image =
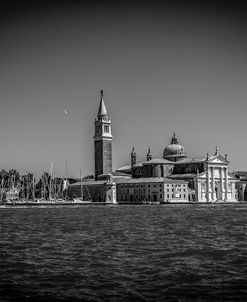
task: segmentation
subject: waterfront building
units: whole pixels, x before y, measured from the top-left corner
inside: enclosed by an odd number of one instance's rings
[[[233,173],[234,175],[237,179],[236,185],[237,197],[239,201],[247,201],[247,171],[238,171]]]
[[[166,159],[152,159],[152,154],[150,148],[148,149],[146,162],[139,164],[136,163],[136,153],[134,147],[131,153],[131,165],[126,169],[120,169],[115,172],[112,171],[112,130],[111,119],[109,118],[103,98],[103,91],[101,91],[101,98],[97,117],[95,121],[94,149],[95,159],[95,180],[80,181],[68,186],[68,198],[74,198],[91,199],[92,201],[99,202],[113,203],[120,202],[142,202],[146,201],[161,202],[170,202],[177,201],[184,202],[188,201],[188,189],[187,182],[182,180],[176,180],[166,179],[165,177],[170,174],[175,161],[180,158],[184,158],[184,154],[181,150],[181,145],[177,149],[173,146],[178,143],[174,133],[172,141],[170,151],[166,152],[166,156],[170,156],[170,160]]]
[[[169,202],[188,202],[188,182],[181,180],[174,180],[168,179],[161,177],[153,177],[149,178],[135,178],[122,180],[121,182],[117,183],[117,197],[118,203],[123,203],[128,202],[132,203],[149,202],[156,202],[160,203]]]
[[[117,203],[117,188],[116,183],[120,182],[130,178],[130,176],[122,173],[112,172],[113,173],[103,174],[99,175],[97,180],[90,179],[76,182],[69,186],[68,191],[68,197],[71,199],[80,197],[84,200],[91,200],[95,202]]]
[[[81,187],[86,186],[90,196],[93,201],[110,203],[123,202],[174,202],[214,202],[218,201],[231,202],[237,201],[237,197],[235,185],[237,180],[233,174],[229,172],[229,162],[226,157],[221,156],[217,146],[215,154],[211,156],[192,158],[188,158],[183,146],[179,144],[174,132],[170,144],[164,148],[163,154],[162,158],[153,158],[150,147],[148,149],[146,157],[146,161],[137,163],[137,156],[134,146],[131,152],[129,165],[119,168],[114,173],[112,170],[112,130],[111,119],[109,118],[103,98],[103,92],[101,89],[101,95],[98,113],[95,123],[94,148],[95,160],[95,179],[87,182],[78,182],[69,186],[68,190],[70,197],[77,197],[82,195]]]
[[[95,202],[116,203],[117,203],[116,198],[116,184],[110,179],[110,175],[109,174],[109,179],[105,180],[98,180],[96,181],[94,180],[86,182],[81,182],[75,183],[69,186],[68,193],[69,199],[81,197],[83,201],[84,200],[91,200]]]
[[[230,202],[237,202],[239,193],[236,190],[236,186],[237,179],[233,174],[229,172],[229,162],[226,155],[225,157],[219,154],[219,150],[217,146],[214,156],[209,156],[190,158],[188,158],[185,152],[184,147],[179,144],[175,132],[171,140],[171,144],[164,148],[163,157],[164,158],[152,159],[150,147],[147,154],[147,161],[137,163],[137,156],[134,148],[131,153],[131,164],[117,169],[120,172],[129,173],[133,178],[165,177],[174,180],[182,180],[188,182],[188,200],[194,202],[215,202],[219,201]],[[237,185],[239,189],[241,185],[242,192],[246,188],[244,183]],[[242,200],[246,197],[241,196]]]
[[[237,181],[236,183],[237,199],[239,201],[247,201],[247,182],[245,181]]]

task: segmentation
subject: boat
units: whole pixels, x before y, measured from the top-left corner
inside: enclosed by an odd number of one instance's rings
[[[91,200],[83,200],[83,198],[74,198],[73,201],[74,203],[89,204],[93,203],[93,201]]]
[[[89,204],[94,203],[91,198],[91,196],[87,186],[85,184],[83,187],[82,182],[82,174],[80,170],[80,195],[82,196],[74,198],[73,199],[74,203]]]

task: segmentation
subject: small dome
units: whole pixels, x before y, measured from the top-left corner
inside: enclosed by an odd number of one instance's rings
[[[102,180],[103,181],[104,180],[108,182],[111,182],[113,178],[113,175],[110,173],[104,173],[106,174],[102,174],[98,175],[98,180]]]
[[[178,141],[174,132],[173,138],[172,136],[171,144],[167,146],[164,150],[163,154],[163,158],[172,161],[177,161],[180,159],[186,158],[187,157],[185,151],[184,152],[184,147],[178,144]]]

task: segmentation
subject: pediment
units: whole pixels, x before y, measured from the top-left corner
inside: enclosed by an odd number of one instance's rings
[[[229,164],[229,161],[225,159],[226,158],[220,155],[218,155],[210,157],[208,161],[209,163],[224,164]]]

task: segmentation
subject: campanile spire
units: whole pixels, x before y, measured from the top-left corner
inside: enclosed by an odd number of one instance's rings
[[[107,116],[107,112],[105,104],[103,98],[103,90],[101,90],[101,95],[99,108],[98,113],[98,117],[101,116]]]

